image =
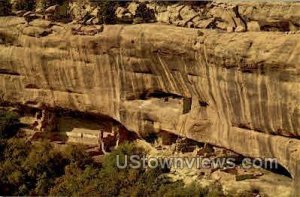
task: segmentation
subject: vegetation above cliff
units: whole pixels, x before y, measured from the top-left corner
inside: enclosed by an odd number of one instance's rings
[[[135,18],[138,23],[145,22],[149,22],[154,20],[154,14],[153,10],[148,8],[145,3],[140,2],[134,3],[130,10],[136,14],[132,14],[126,7],[133,1],[114,1],[104,0],[100,1],[78,0],[6,0],[4,4],[0,2],[0,15],[9,15],[11,14],[19,16],[23,16],[29,21],[32,19],[40,18],[44,18],[48,20],[54,20],[64,22],[76,21],[77,22],[84,25],[98,24],[133,23]]]

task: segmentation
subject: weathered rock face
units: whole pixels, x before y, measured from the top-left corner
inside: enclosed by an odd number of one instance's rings
[[[297,166],[300,156],[299,126],[300,108],[299,91],[300,39],[299,34],[291,34],[267,32],[222,33],[212,30],[200,30],[153,24],[135,25],[117,25],[107,26],[92,36],[71,34],[75,28],[71,25],[53,24],[35,26],[33,22],[30,27],[23,25],[24,19],[13,17],[0,18],[0,95],[3,101],[34,107],[59,108],[108,116],[123,124],[128,129],[144,136],[151,132],[167,131],[199,141],[221,146],[245,155],[256,157],[276,157],[291,173],[293,177],[300,176]],[[44,29],[48,34],[23,34],[27,28],[38,28],[39,32]]]

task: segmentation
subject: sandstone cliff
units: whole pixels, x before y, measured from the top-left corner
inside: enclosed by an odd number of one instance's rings
[[[58,108],[111,117],[122,124],[129,130],[134,131],[141,136],[145,136],[152,132],[166,131],[199,141],[221,146],[250,157],[276,157],[295,179],[295,184],[299,184],[300,132],[299,128],[300,108],[300,85],[299,76],[300,54],[300,40],[299,33],[293,33],[266,31],[242,33],[203,29],[185,28],[159,24],[121,25],[110,25],[79,28],[75,25],[39,20],[35,20],[28,27],[23,18],[13,17],[2,17],[0,21],[0,93],[1,101],[38,108],[49,109]],[[248,13],[249,19],[262,20],[253,12]],[[277,18],[277,24],[284,19]],[[292,15],[289,20],[294,20]]]

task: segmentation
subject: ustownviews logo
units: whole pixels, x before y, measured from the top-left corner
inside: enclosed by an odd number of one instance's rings
[[[118,154],[116,157],[116,163],[117,167],[121,169],[128,168],[138,169],[139,168],[156,168],[160,167],[163,168],[175,168],[179,169],[188,168],[199,168],[197,169],[204,168],[209,169],[209,168],[213,169],[218,168],[245,168],[243,169],[268,167],[268,169],[278,169],[278,163],[276,158],[243,158],[241,161],[236,158],[224,157],[216,158],[210,159],[212,158],[194,157],[151,157],[136,155],[129,155],[131,156],[126,155],[121,157]]]

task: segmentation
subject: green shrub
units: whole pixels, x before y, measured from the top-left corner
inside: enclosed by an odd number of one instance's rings
[[[81,145],[68,145],[62,153],[65,159],[67,159],[69,163],[75,164],[77,166],[82,169],[90,165],[94,165],[93,159],[91,158],[85,150],[85,147]]]
[[[55,5],[56,3],[56,1],[54,0],[36,0],[36,8],[44,10],[51,6]]]
[[[25,184],[26,178],[23,172],[22,165],[28,155],[31,148],[31,144],[21,139],[13,138],[4,142],[2,149],[3,151],[1,155],[0,170],[0,183],[1,181],[0,191],[1,195],[24,195],[30,191]]]
[[[34,1],[36,0],[12,0],[12,6],[14,10],[24,10],[31,11],[35,9],[36,2]]]
[[[75,163],[68,165],[65,169],[65,174],[57,179],[56,178],[55,186],[51,188],[50,193],[51,196],[75,196],[73,195],[80,196],[88,195],[91,196],[95,196],[100,194],[97,190],[97,182],[100,180],[99,175],[99,170],[96,168],[91,167],[93,166],[88,166],[84,169],[79,168]]]
[[[56,5],[62,5],[66,2],[67,4],[68,0],[36,0],[36,8],[40,8],[40,9],[44,10],[51,6]]]
[[[2,139],[6,139],[14,136],[18,130],[19,128],[19,117],[17,113],[12,112],[8,112],[2,111],[0,109],[0,138]]]
[[[140,177],[145,171],[143,168],[138,169],[134,169],[129,167],[130,162],[128,158],[128,166],[124,169],[119,169],[117,166],[117,155],[119,158],[119,162],[122,166],[125,162],[125,156],[137,155],[141,156],[145,154],[145,151],[141,148],[136,147],[133,143],[124,143],[115,150],[110,153],[112,154],[106,155],[102,164],[103,165],[101,170],[99,173],[100,180],[98,183],[97,188],[100,193],[108,193],[114,195],[118,195],[122,189],[127,189],[131,186],[137,184]]]
[[[6,143],[7,141],[3,139],[0,139],[0,161],[4,160],[3,159],[4,153],[3,155],[6,145]]]
[[[129,189],[132,185],[137,185],[139,179],[144,172],[144,169],[130,169],[132,168],[119,169],[117,166],[117,154],[120,158],[120,163],[124,163],[125,159],[125,154],[129,156],[133,154],[137,154],[141,155],[145,152],[141,149],[136,147],[133,144],[125,143],[120,146],[110,154],[105,157],[102,164],[102,168],[91,165],[85,165],[85,169],[80,168],[79,166],[74,163],[66,167],[65,174],[62,178],[57,179],[56,184],[51,190],[50,193],[52,195],[61,195],[65,196],[74,195],[99,195],[108,194],[112,196],[116,196],[119,195],[121,190],[125,190]]]
[[[104,0],[103,2],[102,0],[100,4],[99,2],[100,11],[99,9],[100,16],[98,16],[103,23],[107,24],[111,24],[116,23],[116,18],[115,13],[118,3],[118,2]]]
[[[28,186],[32,191],[34,195],[43,195],[47,193],[50,188],[54,185],[54,180],[58,177],[62,176],[64,173],[64,168],[69,162],[64,158],[62,154],[53,148],[49,142],[42,142],[33,144],[32,148],[28,155],[26,159],[22,164],[23,171],[24,171],[26,176],[26,180],[32,182]]]
[[[140,18],[144,21],[142,22],[150,22],[151,20],[155,20],[155,14],[153,10],[148,8],[146,4],[144,3],[140,3],[140,4],[137,9],[136,12],[135,18],[136,17]]]
[[[11,12],[11,5],[9,0],[1,0],[0,3],[0,16],[5,16],[10,14]]]
[[[68,163],[59,152],[55,151],[51,145],[47,142],[43,142],[37,143],[32,145],[30,142],[26,142],[24,139],[12,138],[5,143],[2,158],[3,159],[0,163],[0,181],[4,186],[0,188],[0,193],[6,195],[43,195],[47,194],[49,189],[54,185],[54,180],[58,177],[62,176],[64,172],[64,168]]]
[[[223,196],[221,187],[202,188],[195,184],[186,186],[182,181],[172,182],[165,176],[166,169],[162,168],[148,169],[141,168],[135,169],[128,167],[120,170],[117,166],[117,155],[124,164],[126,155],[137,155],[141,156],[146,154],[144,149],[136,147],[134,144],[126,143],[120,146],[110,154],[104,157],[102,166],[96,165],[92,160],[90,156],[86,154],[84,147],[80,146],[69,146],[63,151],[58,151],[48,142],[36,142],[33,144],[22,139],[12,138],[4,142],[0,140],[0,149],[3,150],[2,159],[0,162],[0,193],[3,195],[32,195],[73,196],[104,196],[108,195],[113,196],[201,196]]]
[[[174,183],[166,184],[161,186],[157,193],[159,195],[157,196],[172,197],[174,196],[179,197],[201,197],[205,197],[209,196],[209,189],[207,188],[202,188],[195,184],[191,184],[186,186],[181,182],[176,182]]]
[[[117,22],[115,12],[118,6],[124,6],[128,3],[125,1],[116,1],[104,0],[102,1],[97,2],[97,6],[98,5],[100,9],[99,11],[99,15],[98,17],[102,23],[107,24],[113,24]]]

